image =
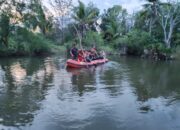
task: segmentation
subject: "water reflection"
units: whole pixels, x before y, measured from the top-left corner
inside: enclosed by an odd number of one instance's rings
[[[160,62],[146,61],[144,62],[133,62],[130,64],[126,66],[129,66],[131,69],[131,74],[128,76],[130,77],[134,87],[136,88],[138,96],[138,100],[143,101],[145,101],[149,99],[150,98],[156,98],[162,96],[166,98],[173,95],[180,94],[180,88],[179,83],[180,77],[180,73],[177,73],[178,69],[178,63],[174,63],[166,62],[168,63]]]
[[[93,66],[92,68],[80,69],[67,68],[67,72],[71,73],[72,74],[71,78],[71,82],[74,87],[74,89],[73,87],[74,91],[77,89],[79,93],[79,96],[83,96],[83,93],[86,91],[90,91],[95,89],[96,81],[95,83],[96,78],[95,77],[95,72],[96,70]]]
[[[133,58],[122,57],[118,59],[112,57],[113,61],[101,66],[82,69],[65,69],[65,59],[61,56],[54,57],[36,58],[26,58],[3,60],[0,61],[0,129],[6,129],[10,128],[13,130],[17,129],[28,130],[47,130],[51,129],[56,130],[85,130],[100,129],[107,130],[111,129],[116,130],[126,129],[143,130],[155,130],[162,129],[167,130],[171,129],[176,130],[180,129],[179,120],[180,122],[180,93],[179,80],[180,74],[178,72],[180,63],[146,61]],[[159,124],[165,124],[160,126]]]
[[[21,84],[22,83],[24,78],[25,78],[27,74],[25,69],[21,67],[22,66],[18,63],[15,64],[10,66],[10,72],[15,82],[16,83]]]
[[[171,104],[176,101],[179,102],[180,90],[179,82],[180,78],[180,73],[177,73],[178,69],[179,63],[178,61],[170,62],[160,62],[151,61],[147,60],[139,62],[139,60],[134,58],[130,59],[125,58],[121,60],[121,64],[128,67],[130,71],[128,73],[129,80],[131,84],[131,86],[135,88],[134,92],[137,96],[137,101],[139,101],[141,105],[139,109],[143,112],[153,111],[153,110],[157,108],[153,108],[155,103],[151,100],[158,99],[160,99],[155,101],[165,102],[164,107],[165,107]]]
[[[1,118],[0,124],[2,124],[6,126],[20,126],[25,125],[32,122],[36,111],[40,109],[40,102],[44,99],[48,89],[53,80],[53,72],[54,74],[52,67],[53,62],[47,59],[29,59],[24,58],[23,60],[21,59],[8,59],[1,60],[1,68],[0,72],[1,74],[1,78],[0,78],[2,85],[1,83],[0,90],[1,90],[0,97],[0,120]]]

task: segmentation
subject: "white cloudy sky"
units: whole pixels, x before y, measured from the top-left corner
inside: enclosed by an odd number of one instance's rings
[[[101,11],[102,13],[104,9],[108,9],[108,8],[113,6],[114,5],[121,5],[128,10],[129,13],[133,13],[133,12],[141,9],[143,4],[145,3],[145,0],[81,0],[83,3],[88,4],[89,2],[93,2]],[[43,0],[43,2],[46,6],[49,0]],[[78,2],[78,0],[73,0],[73,4],[76,5]]]
[[[113,6],[114,5],[121,5],[128,10],[128,12],[132,13],[133,12],[138,10],[142,8],[142,6],[145,2],[145,0],[80,0],[86,4],[90,3],[88,2],[92,2],[100,9],[101,9],[102,12],[104,8],[105,9],[106,9]],[[74,0],[75,4],[77,1],[78,0]]]

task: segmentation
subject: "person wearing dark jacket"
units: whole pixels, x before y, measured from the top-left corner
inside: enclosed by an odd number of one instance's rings
[[[75,43],[74,45],[73,43],[73,46],[70,51],[70,55],[72,56],[72,59],[77,60],[78,54],[78,50]]]

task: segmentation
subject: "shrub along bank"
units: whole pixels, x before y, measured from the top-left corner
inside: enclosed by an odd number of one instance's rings
[[[22,28],[18,28],[16,31],[11,34],[10,35],[8,39],[8,43],[7,47],[5,44],[0,44],[0,56],[14,56],[37,55],[41,55],[53,53],[56,51],[57,52],[59,48],[54,42],[46,38],[41,34],[37,34],[27,30],[28,29]]]

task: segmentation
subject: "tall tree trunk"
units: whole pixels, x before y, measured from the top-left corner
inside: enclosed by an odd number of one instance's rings
[[[150,19],[149,28],[149,33],[151,36],[152,32],[152,18]]]
[[[175,26],[173,18],[171,17],[170,21],[169,25],[170,23],[169,28],[166,23],[163,27],[164,37],[164,41],[166,45],[167,48],[171,48],[171,40],[173,32],[174,26]]]
[[[82,43],[82,36],[79,32],[75,25],[73,23],[73,26],[76,32],[79,39],[79,42],[81,50],[83,50]]]

